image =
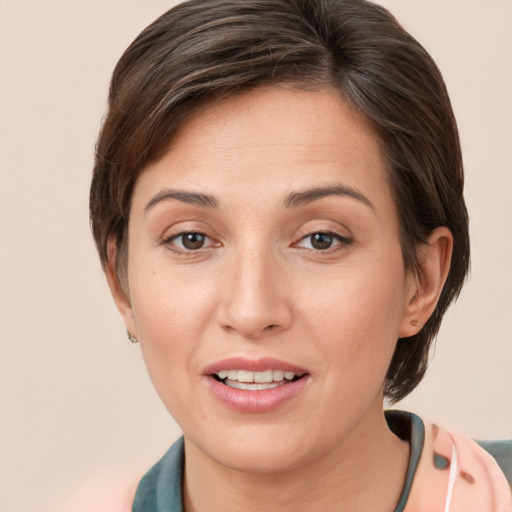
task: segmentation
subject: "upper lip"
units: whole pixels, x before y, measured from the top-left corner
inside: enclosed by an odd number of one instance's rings
[[[231,357],[213,363],[204,368],[203,373],[205,375],[212,375],[217,373],[222,370],[246,370],[256,372],[260,372],[268,370],[281,370],[287,372],[292,372],[299,376],[308,373],[306,369],[290,363],[278,359],[267,357],[255,359],[249,359],[242,357]]]

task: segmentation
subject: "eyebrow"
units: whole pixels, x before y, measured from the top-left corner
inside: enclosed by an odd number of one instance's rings
[[[347,185],[341,184],[333,184],[325,186],[312,188],[290,193],[284,198],[283,203],[286,208],[294,207],[310,203],[323,198],[333,195],[347,196],[360,201],[369,207],[374,211],[374,206],[368,198],[356,189]],[[146,212],[160,202],[170,199],[178,200],[187,204],[203,207],[218,209],[220,204],[215,197],[209,194],[178,190],[168,189],[164,189],[150,199],[145,208]]]
[[[212,196],[212,195],[194,192],[166,189],[161,191],[150,199],[145,208],[145,212],[157,204],[168,199],[174,199],[189,204],[204,207],[215,208],[216,210],[219,206],[218,200]]]
[[[317,187],[296,192],[292,192],[285,197],[283,202],[285,207],[293,207],[303,205],[333,195],[347,196],[360,201],[373,210],[375,210],[374,206],[370,200],[363,194],[356,189],[344,184],[333,184],[328,186]]]

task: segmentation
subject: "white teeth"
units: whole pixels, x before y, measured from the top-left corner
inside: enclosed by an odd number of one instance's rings
[[[254,382],[261,383],[269,383],[273,382],[273,373],[272,369],[267,371],[261,372],[254,372]]]
[[[260,384],[281,383],[284,379],[289,380],[293,380],[296,375],[294,372],[287,372],[280,370],[269,370],[257,372],[254,372],[246,370],[220,370],[217,374],[220,380],[224,380],[226,379],[230,381],[242,383],[256,383]],[[254,390],[254,387],[250,388]],[[245,387],[240,389],[246,389]]]
[[[236,370],[228,370],[227,373],[227,378],[231,380],[237,380],[238,378],[238,371]]]
[[[284,382],[262,383],[248,383],[228,380],[224,383],[228,386],[232,388],[247,390],[255,391],[256,390],[263,390],[278,387],[285,384]]]
[[[255,378],[254,380],[255,373],[250,371],[244,370],[238,370],[238,375],[236,379],[231,379],[233,380],[237,380],[240,382],[244,382],[249,383],[254,382]]]
[[[278,382],[283,380],[284,378],[285,372],[280,370],[274,370],[273,373],[273,380]],[[291,380],[290,378],[289,380]]]

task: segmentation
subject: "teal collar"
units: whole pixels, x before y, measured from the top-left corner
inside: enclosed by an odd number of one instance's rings
[[[139,484],[133,505],[132,512],[183,512],[182,497],[184,457],[184,441],[182,437],[176,441],[162,458],[144,477]],[[423,422],[420,418],[412,413],[390,410],[385,413],[389,428],[400,438],[410,442],[410,456],[408,469],[401,497],[394,512],[403,512],[407,501],[423,447],[425,431]]]

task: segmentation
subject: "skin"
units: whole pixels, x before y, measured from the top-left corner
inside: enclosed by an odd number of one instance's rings
[[[213,104],[192,116],[174,137],[165,155],[142,172],[134,190],[130,217],[127,278],[129,290],[123,290],[115,276],[115,248],[112,244],[107,276],[116,302],[128,329],[139,340],[147,368],[162,401],[184,431],[186,456],[184,499],[186,511],[287,510],[393,510],[401,494],[410,448],[389,431],[383,415],[383,382],[398,338],[414,335],[432,313],[448,271],[452,240],[448,229],[439,227],[419,250],[421,268],[416,276],[404,268],[399,238],[399,222],[376,137],[366,122],[331,89],[308,92],[279,88],[260,89]],[[256,359],[269,356],[308,369],[307,383],[300,393],[274,410],[260,414],[232,410],[213,396],[205,380],[204,367],[232,356]],[[285,200],[290,194],[333,185],[349,190],[290,205]],[[170,190],[206,194],[215,200],[217,206],[193,204],[185,196],[161,199]],[[203,247],[185,251],[182,233],[206,234]],[[319,249],[311,235],[322,232],[328,247]]]

